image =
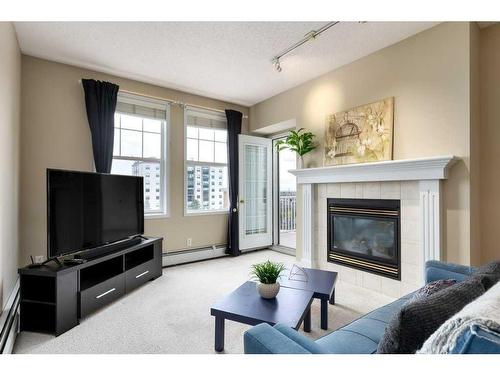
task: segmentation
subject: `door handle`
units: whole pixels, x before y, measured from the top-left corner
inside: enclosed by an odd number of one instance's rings
[[[243,199],[239,201],[239,203],[244,204],[245,202]]]

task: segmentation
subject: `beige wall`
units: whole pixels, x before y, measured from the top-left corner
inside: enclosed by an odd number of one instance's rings
[[[78,81],[82,78],[91,78],[110,81],[119,85],[122,89],[156,97],[166,98],[222,110],[228,108],[235,109],[247,114],[247,108],[236,105],[96,72],[26,56],[22,56],[22,126],[21,143],[22,147],[21,170],[21,232],[22,262],[25,262],[29,254],[46,254],[46,199],[45,172],[46,168],[59,168],[89,171],[93,170],[93,161],[89,127],[85,111],[83,89]],[[172,104],[171,115],[169,147],[170,155],[170,218],[145,220],[145,234],[165,237],[164,252],[185,249],[187,237],[192,238],[192,248],[216,244],[223,244],[226,240],[227,215],[183,216],[184,152],[183,108]],[[247,124],[245,119],[242,130],[246,131]]]
[[[480,133],[481,129],[480,114],[480,52],[480,30],[476,22],[470,24],[470,122],[470,218],[471,248],[470,255],[471,264],[477,265],[481,264],[482,251],[481,242],[481,224],[480,179],[481,171],[480,148]]]
[[[12,23],[0,22],[0,164],[0,170],[2,175],[0,179],[0,313],[13,289],[17,276],[19,241],[18,225],[19,199],[18,193],[19,185],[19,142],[20,120],[21,72],[21,56],[15,32]]]
[[[444,259],[465,264],[471,263],[470,202],[470,125],[471,121],[470,102],[470,41],[472,32],[469,23],[444,23],[324,75],[253,106],[250,111],[250,131],[254,132],[263,127],[290,119],[296,119],[298,127],[304,127],[315,133],[320,147],[306,159],[306,166],[311,167],[322,165],[324,124],[326,115],[391,96],[395,96],[394,159],[400,159],[451,154],[463,159],[452,168],[449,179],[444,183],[445,201],[444,224],[445,228]],[[298,220],[300,225],[301,215],[299,211]]]
[[[481,174],[480,183],[481,205],[481,235],[482,257],[483,262],[500,258],[500,243],[497,236],[500,222],[500,197],[499,193],[500,179],[500,149],[499,145],[500,137],[500,24],[481,30],[480,41],[480,74],[481,88],[480,92],[481,112],[481,133],[480,137],[481,147]]]

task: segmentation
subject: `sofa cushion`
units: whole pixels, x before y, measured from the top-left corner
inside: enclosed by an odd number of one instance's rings
[[[377,343],[380,341],[385,331],[387,323],[376,319],[372,319],[368,317],[364,317],[355,321],[348,325],[341,328],[340,327],[340,331],[352,332],[364,336]]]
[[[365,315],[363,318],[369,318],[378,320],[387,323],[389,323],[393,316],[400,311],[401,307],[410,299],[411,299],[415,292],[398,299],[393,302],[379,308]]]
[[[401,309],[391,320],[378,346],[377,353],[404,353],[408,354],[415,353],[432,333],[438,329],[440,325],[469,303],[484,293],[485,289],[482,283],[474,277],[451,286],[436,293],[424,299],[414,301],[404,305]]]
[[[315,341],[323,348],[323,349],[332,354],[372,354],[376,352],[377,348],[377,342],[361,334],[345,330],[337,330]]]
[[[402,305],[410,299],[414,293],[412,293],[371,312],[334,332],[327,335],[315,341],[323,348],[330,353],[341,354],[371,354],[376,352],[378,343],[384,333],[386,327],[392,316],[400,310]]]

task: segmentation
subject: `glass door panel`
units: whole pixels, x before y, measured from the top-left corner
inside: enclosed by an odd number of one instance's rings
[[[244,135],[240,135],[239,142],[239,210],[240,232],[240,249],[245,249],[269,246],[272,241],[271,212],[271,191],[272,186],[271,161],[271,142],[269,139]]]

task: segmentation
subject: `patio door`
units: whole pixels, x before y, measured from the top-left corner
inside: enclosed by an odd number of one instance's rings
[[[272,242],[272,142],[270,139],[245,135],[239,135],[239,217],[240,249],[243,250],[271,246]]]
[[[278,141],[286,139],[286,135],[273,137],[273,222],[274,234],[273,241],[274,249],[287,253],[291,255],[295,255],[296,243],[296,215],[297,211],[296,196],[296,177],[288,171],[296,169],[296,154],[288,149],[284,149],[278,152],[275,146]]]

